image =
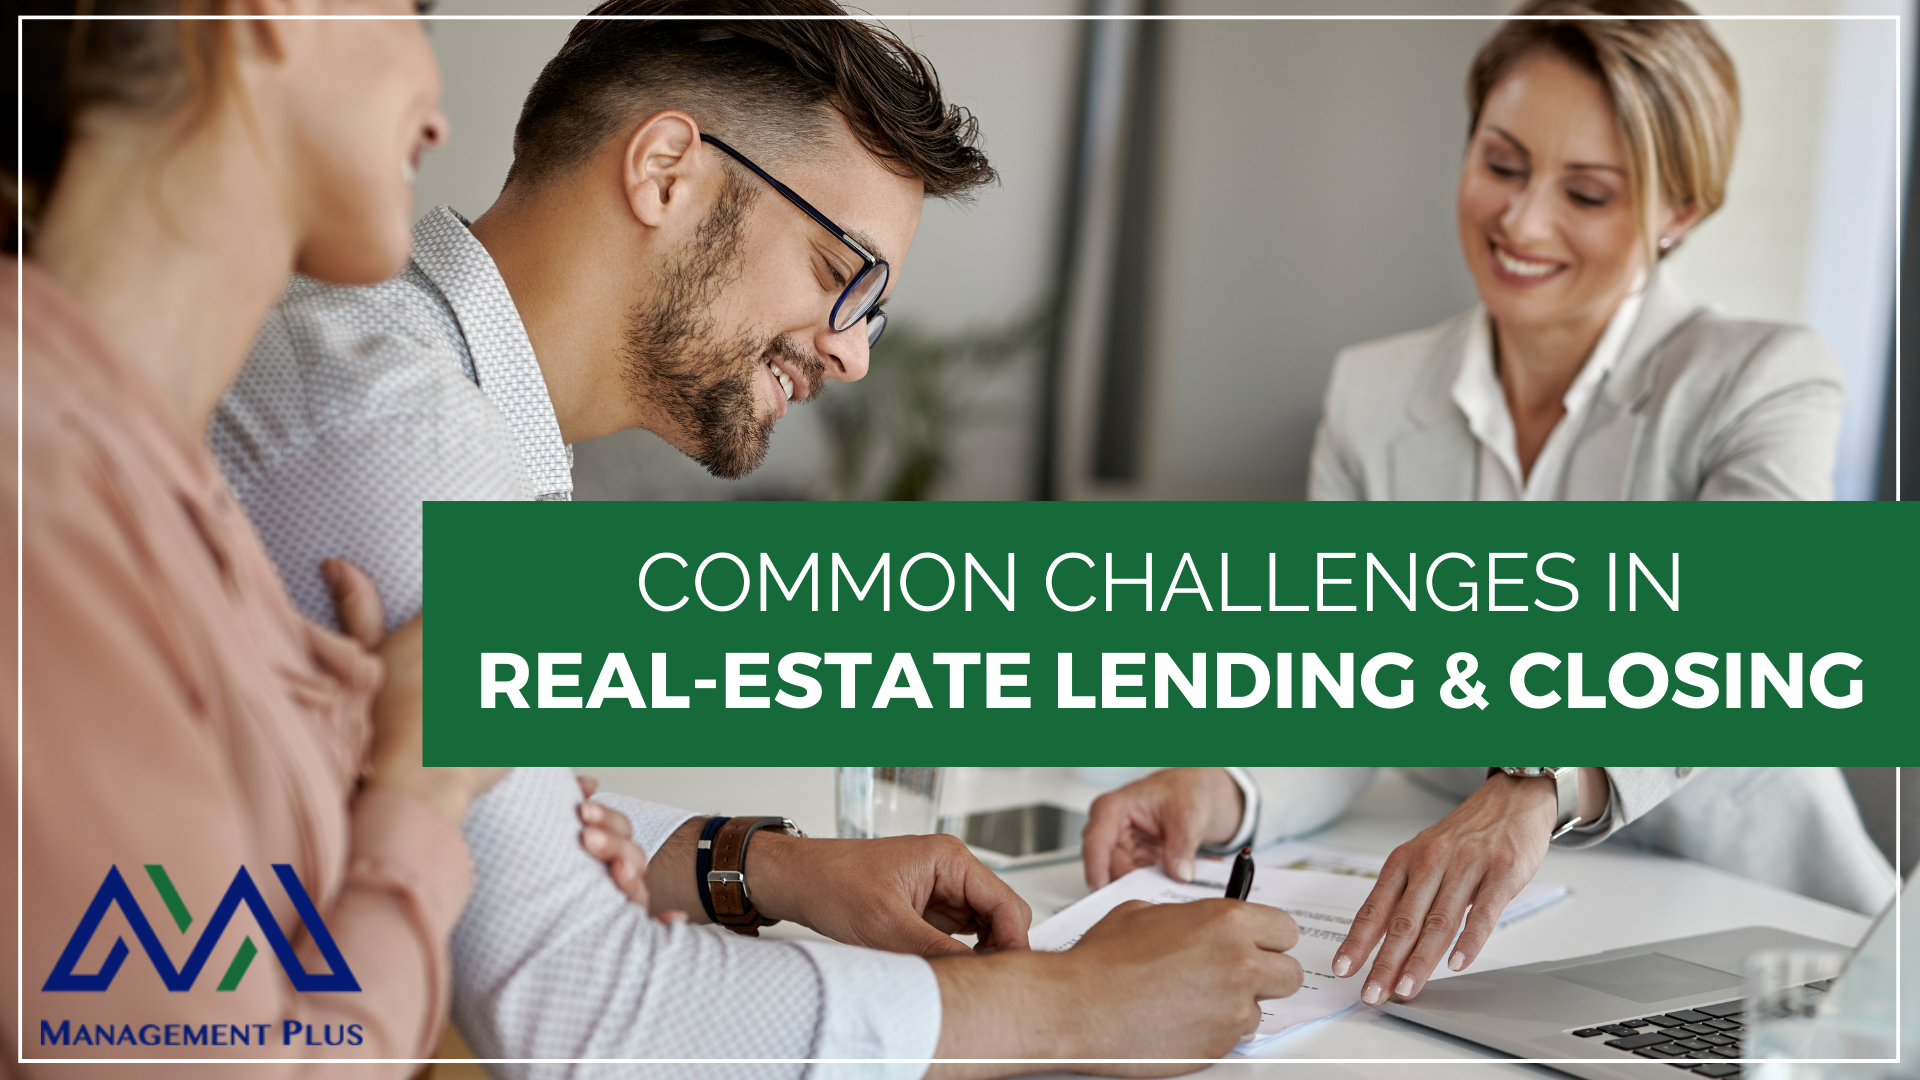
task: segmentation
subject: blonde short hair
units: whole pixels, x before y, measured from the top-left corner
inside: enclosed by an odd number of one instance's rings
[[[1697,205],[1702,221],[1723,204],[1740,122],[1739,88],[1733,64],[1705,25],[1693,10],[1679,0],[1529,0],[1482,46],[1466,80],[1471,132],[1477,128],[1487,96],[1521,60],[1543,50],[1560,56],[1598,79],[1607,93],[1627,156],[1629,181],[1650,258],[1665,255],[1654,244],[1658,206]]]

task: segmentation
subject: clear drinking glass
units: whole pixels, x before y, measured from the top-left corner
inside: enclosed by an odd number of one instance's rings
[[[937,831],[943,769],[935,767],[891,768],[841,768],[836,768],[836,813],[838,835],[843,838],[870,838],[890,836],[931,834]]]
[[[1746,989],[1744,1057],[1784,1059],[1832,1056],[1816,1045],[1817,1021],[1822,1015],[1826,981],[1841,973],[1849,954],[1838,950],[1789,948],[1764,950],[1749,957],[1746,966]],[[1827,1074],[1821,1065],[1781,1061],[1770,1061],[1748,1066],[1745,1074],[1753,1080],[1819,1080]]]

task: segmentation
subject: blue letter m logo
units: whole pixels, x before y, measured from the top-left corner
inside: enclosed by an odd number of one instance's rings
[[[190,991],[241,902],[245,902],[297,992],[357,991],[361,989],[291,865],[274,863],[274,868],[301,920],[330,969],[330,973],[307,973],[246,869],[240,868],[183,966],[177,970],[117,867],[111,868],[42,989],[46,991],[106,991],[130,951],[123,939],[117,939],[97,974],[78,974],[75,969],[109,907],[117,903],[169,991]],[[148,868],[182,931],[192,921],[159,867]],[[233,990],[255,952],[250,939],[243,944],[219,990]]]

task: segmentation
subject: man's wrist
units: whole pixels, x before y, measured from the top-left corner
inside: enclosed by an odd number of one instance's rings
[[[707,922],[697,887],[695,871],[698,838],[708,818],[695,816],[680,824],[661,845],[648,862],[646,880],[652,911],[680,910],[695,922]]]
[[[1021,950],[987,955],[939,957],[930,961],[941,990],[943,1022],[935,1054],[936,1058],[1081,1058],[1101,1056],[1107,1048],[1092,1046],[1083,993],[1075,993],[1068,955]],[[1037,1071],[1045,1066],[977,1066],[942,1064],[929,1071],[929,1080],[972,1080]]]
[[[748,894],[755,909],[768,920],[798,922],[807,926],[799,899],[804,893],[804,887],[798,883],[806,861],[807,845],[820,843],[809,838],[792,836],[775,828],[757,830],[750,839],[742,863]]]

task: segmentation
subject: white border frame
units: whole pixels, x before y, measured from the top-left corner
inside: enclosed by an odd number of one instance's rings
[[[190,1065],[281,1065],[297,1061],[321,1061],[340,1065],[469,1063],[484,1064],[658,1064],[725,1065],[752,1064],[1033,1064],[1060,1068],[1075,1064],[1178,1063],[1202,1065],[1233,1064],[1541,1065],[1572,1064],[1641,1065],[1615,1058],[1289,1058],[1267,1057],[1185,1058],[911,1058],[907,1059],[839,1058],[470,1058],[50,1058],[26,1056],[27,1032],[24,1026],[24,614],[22,602],[24,580],[24,304],[24,274],[16,274],[16,471],[16,869],[16,998],[17,1064]],[[1900,60],[1904,28],[1898,15],[1749,15],[1690,17],[1702,21],[1875,21],[1895,24],[1894,273],[1893,381],[1894,502],[1901,498],[1901,289],[1905,164],[1900,151],[1906,99]],[[1513,17],[1500,15],[1118,15],[875,15],[846,17],[878,21],[1193,21],[1506,22]],[[264,18],[276,21],[579,21],[577,15],[427,15],[421,16],[85,16],[85,21],[209,19],[219,21]],[[16,16],[16,178],[24,174],[24,26],[27,21],[72,21],[76,16]],[[1901,882],[1896,886],[1894,918],[1896,1052],[1901,1043]],[[1731,1064],[1901,1064],[1898,1058],[1722,1059]],[[1895,874],[1901,854],[1901,772],[1894,766]],[[24,250],[24,225],[16,220],[16,250]],[[795,16],[790,21],[836,18],[829,16]],[[1669,1061],[1648,1059],[1644,1066],[1668,1066]]]

